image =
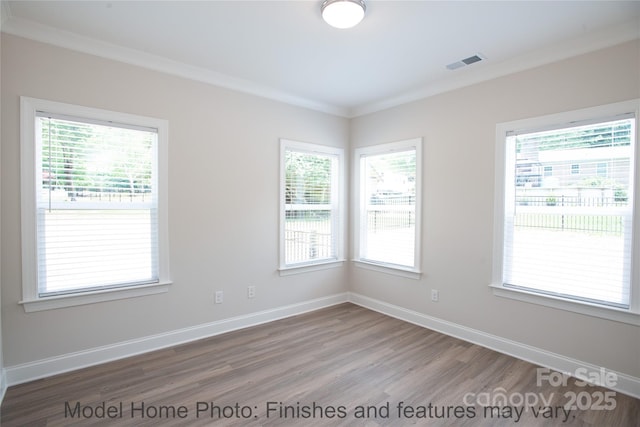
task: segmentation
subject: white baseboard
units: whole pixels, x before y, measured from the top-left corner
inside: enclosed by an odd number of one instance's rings
[[[348,301],[348,293],[342,293],[294,304],[244,315],[137,339],[99,347],[27,363],[13,366],[6,367],[6,380],[2,383],[4,387],[15,385],[42,378],[120,359],[233,331],[316,310]]]
[[[2,404],[7,388],[6,371],[4,368],[0,367],[0,405]]]
[[[451,336],[545,367],[561,372],[572,373],[581,371],[599,373],[600,367],[524,344],[423,314],[355,293],[342,293],[286,306],[271,309],[151,336],[13,366],[6,367],[0,374],[0,404],[6,387],[42,378],[120,359],[253,326],[346,302],[350,302],[395,318]],[[640,378],[634,377],[607,369],[617,375],[617,383],[614,390],[640,399]]]
[[[517,342],[420,313],[355,293],[349,293],[349,301],[353,303],[383,314],[479,345],[559,372],[568,373],[585,372],[586,378],[580,378],[586,380],[590,377],[589,373],[598,374],[601,368],[592,364]],[[604,367],[606,371],[617,375],[617,383],[613,390],[640,399],[640,378],[617,372]]]

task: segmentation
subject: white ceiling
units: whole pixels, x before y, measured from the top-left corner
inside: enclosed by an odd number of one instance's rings
[[[640,1],[502,1],[368,1],[365,19],[354,29],[339,30],[326,25],[320,17],[321,0],[291,1],[43,1],[3,1],[2,31],[235,89],[347,117],[356,116],[494,77],[634,39],[640,38]],[[446,65],[478,53],[487,60],[453,71],[447,70]]]

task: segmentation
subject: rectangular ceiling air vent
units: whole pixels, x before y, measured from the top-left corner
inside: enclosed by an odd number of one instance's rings
[[[470,65],[481,61],[486,58],[480,54],[477,54],[452,63],[447,65],[446,68],[450,70],[454,70],[468,65]]]

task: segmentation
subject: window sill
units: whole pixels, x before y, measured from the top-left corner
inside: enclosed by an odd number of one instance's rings
[[[325,261],[311,264],[299,264],[301,265],[283,267],[279,268],[279,272],[280,276],[285,276],[315,271],[323,270],[327,269],[340,267],[344,265],[344,260],[329,260]]]
[[[355,266],[361,268],[380,272],[397,276],[418,280],[421,278],[422,274],[420,271],[399,267],[401,266],[395,266],[388,264],[380,264],[358,259],[359,260],[353,260]]]
[[[121,299],[125,299],[163,293],[167,292],[171,282],[163,282],[154,284],[125,288],[120,288],[73,294],[39,298],[40,299],[24,300],[19,302],[27,313],[90,304]]]
[[[498,284],[490,284],[493,294],[497,296],[549,307],[586,315],[633,325],[640,326],[640,313],[629,310],[621,309],[613,307],[608,307],[551,296],[543,295],[518,289],[507,288]]]

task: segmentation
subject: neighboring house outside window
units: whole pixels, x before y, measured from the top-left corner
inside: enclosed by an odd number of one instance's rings
[[[579,174],[580,172],[580,164],[572,164],[571,167],[571,173],[574,174]]]

